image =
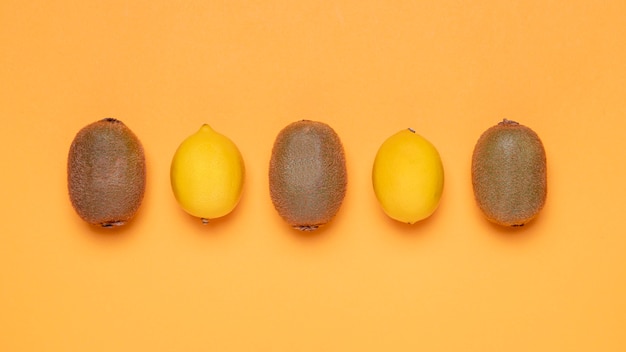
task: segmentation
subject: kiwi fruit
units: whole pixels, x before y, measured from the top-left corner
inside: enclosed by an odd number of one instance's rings
[[[547,194],[547,177],[546,154],[541,140],[533,130],[514,121],[504,119],[503,121],[485,131],[478,140],[473,153],[471,170],[474,195],[478,206],[484,214],[490,221],[505,226],[522,226],[534,218],[544,206]]]
[[[135,214],[139,208],[144,195],[146,174],[145,157],[142,145],[134,133],[122,122],[113,118],[106,118],[86,126],[77,133],[71,145],[68,158],[67,173],[68,188],[71,202],[75,210],[82,219],[91,224],[106,227],[121,226],[128,222]]]
[[[277,136],[272,151],[269,170],[269,179],[270,193],[273,204],[280,216],[293,228],[304,231],[312,231],[329,222],[337,213],[346,194],[347,178],[345,156],[342,144],[337,134],[330,126],[325,123],[307,120],[302,120],[287,125]]]

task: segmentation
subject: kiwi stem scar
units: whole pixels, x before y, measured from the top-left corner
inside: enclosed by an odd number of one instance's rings
[[[317,225],[303,225],[299,226],[294,226],[295,229],[302,231],[314,231],[318,229],[320,227]]]
[[[205,218],[201,218],[201,219],[203,225],[207,225],[209,223],[209,219]]]
[[[519,125],[519,123],[515,121],[504,118],[500,123],[497,124],[501,125]]]
[[[101,223],[101,226],[104,228],[111,228],[117,226],[121,226],[125,224],[125,221],[110,221],[112,222],[107,222]]]
[[[416,133],[414,129],[410,128],[408,128],[409,131],[413,133]]]

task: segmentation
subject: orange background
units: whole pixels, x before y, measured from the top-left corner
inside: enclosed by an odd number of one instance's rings
[[[622,1],[308,1],[84,1],[32,2],[10,0],[0,4],[0,115],[3,121],[0,151],[3,163],[0,211],[0,351],[626,351],[626,236],[623,222],[626,194],[626,3]],[[290,122],[305,118],[328,122],[343,139],[350,181],[346,198],[334,222],[316,233],[305,236],[289,228],[276,213],[269,198],[267,171],[272,144],[278,132]],[[66,186],[66,161],[71,140],[81,127],[108,116],[124,121],[144,142],[148,167],[147,192],[135,221],[117,231],[94,229],[80,220],[71,207]],[[546,208],[530,226],[513,231],[488,224],[473,202],[470,175],[471,154],[479,134],[505,117],[532,127],[544,141],[548,157],[549,191]],[[206,226],[181,211],[169,186],[169,163],[178,144],[205,122],[237,143],[247,163],[244,197],[233,213]],[[374,154],[387,136],[411,126],[437,146],[444,162],[446,181],[440,208],[431,218],[411,227],[386,218],[373,194],[370,177]]]

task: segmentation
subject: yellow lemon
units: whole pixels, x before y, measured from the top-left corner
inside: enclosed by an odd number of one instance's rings
[[[444,172],[442,163],[439,153],[431,143],[411,129],[405,129],[388,138],[380,147],[375,158],[372,174],[374,192],[384,211],[390,217],[399,221],[411,224],[429,217],[437,208],[442,194],[444,181]]]
[[[224,216],[231,212],[239,202],[243,187],[245,172],[244,162],[240,152],[236,145],[227,137],[215,131],[205,123],[196,133],[186,138],[178,148],[173,158],[170,171],[171,185],[176,199],[182,208],[188,213],[202,219],[203,223],[208,223],[208,220]]]

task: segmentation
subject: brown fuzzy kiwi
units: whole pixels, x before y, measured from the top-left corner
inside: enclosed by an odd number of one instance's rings
[[[338,211],[345,197],[347,182],[345,155],[341,141],[333,129],[325,123],[306,120],[291,123],[278,134],[273,147],[270,163],[269,174],[270,195],[273,203],[280,216],[291,226],[301,231],[312,231],[329,222]]]
[[[130,129],[121,121],[111,118],[107,118],[88,125],[79,131],[72,142],[69,153],[67,169],[68,179],[68,188],[71,202],[78,215],[88,223],[105,227],[110,227],[123,225],[135,215],[142,201],[145,189],[146,169],[144,151],[140,141]]]
[[[542,143],[538,136],[533,130],[514,121],[504,119],[503,121],[485,131],[478,140],[473,153],[472,164],[472,181],[475,198],[479,207],[488,219],[495,223],[506,226],[522,226],[534,218],[544,206],[547,193],[547,177],[546,154]]]

